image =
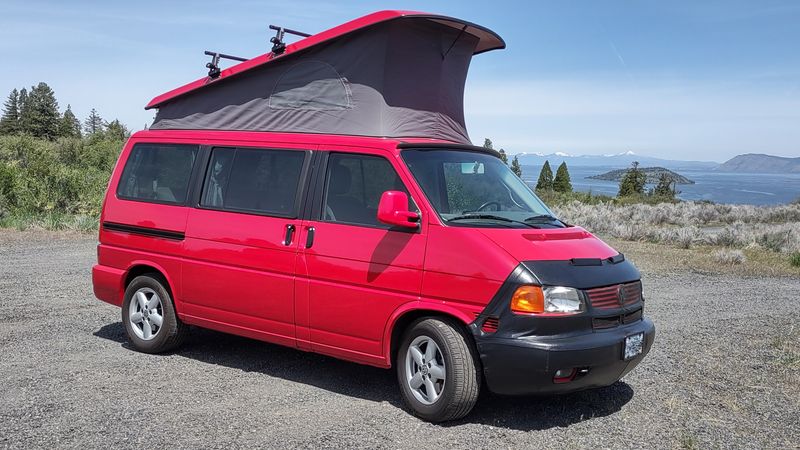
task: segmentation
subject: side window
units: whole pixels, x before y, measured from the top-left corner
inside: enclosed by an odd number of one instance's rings
[[[305,151],[234,148],[215,148],[212,152],[202,191],[200,205],[209,208],[284,216],[294,215],[296,201],[302,170],[306,155]]]
[[[118,197],[127,199],[160,203],[177,204],[185,203],[193,166],[196,160],[199,147],[192,145],[162,144],[137,144],[131,152],[121,176],[117,190]]]
[[[409,193],[390,163],[384,158],[376,156],[338,153],[332,153],[329,158],[326,179],[326,185],[323,209],[323,219],[327,221],[386,228],[390,227],[377,221],[377,210],[381,195],[387,190],[397,190]],[[409,197],[411,210],[417,208]]]

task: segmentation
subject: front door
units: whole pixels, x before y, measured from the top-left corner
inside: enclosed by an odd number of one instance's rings
[[[345,148],[338,148],[323,157],[316,184],[315,203],[310,220],[304,222],[300,240],[301,261],[298,267],[298,275],[305,275],[304,293],[298,293],[298,340],[304,335],[314,351],[374,364],[382,364],[383,335],[389,317],[402,304],[418,300],[421,287],[426,228],[424,215],[418,230],[392,228],[376,221],[378,203],[383,191],[396,190],[408,192],[407,185],[393,165],[392,155],[352,153]]]

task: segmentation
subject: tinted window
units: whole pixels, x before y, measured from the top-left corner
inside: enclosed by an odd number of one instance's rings
[[[122,174],[117,191],[118,196],[122,198],[173,204],[183,204],[186,199],[189,182],[198,151],[198,146],[163,144],[137,144],[131,152]]]
[[[293,215],[306,152],[302,151],[231,148],[214,148],[206,175],[200,204],[207,207],[230,210],[255,212],[283,216]]]
[[[323,220],[389,228],[377,220],[377,210],[381,195],[386,191],[393,190],[408,192],[399,177],[389,162],[382,157],[362,155],[344,154],[332,154],[329,158]],[[409,199],[411,209],[416,209],[411,199]]]

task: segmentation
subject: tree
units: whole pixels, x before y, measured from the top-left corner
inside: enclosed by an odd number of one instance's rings
[[[499,151],[500,157],[504,164],[508,165],[508,157],[505,151],[501,148]]]
[[[110,122],[105,125],[106,129],[106,136],[113,139],[119,140],[123,140],[127,139],[130,135],[130,131],[117,119],[113,120],[115,121]]]
[[[27,89],[23,88],[19,91],[18,104],[18,132],[22,133],[28,131],[27,129],[30,125],[30,112],[29,103],[28,99],[29,97]]]
[[[644,172],[640,170],[638,161],[634,161],[631,168],[626,173],[620,181],[618,197],[622,197],[636,195],[643,195],[646,181],[646,176]]]
[[[36,137],[50,140],[54,140],[58,137],[60,117],[57,100],[53,91],[46,83],[42,82],[32,88],[27,98],[25,107],[26,111],[26,115],[22,124],[22,131],[30,134]]]
[[[104,122],[102,118],[98,113],[95,108],[92,108],[89,115],[84,123],[84,129],[88,135],[94,135],[103,131],[104,129]]]
[[[674,186],[674,182],[672,178],[667,173],[663,173],[659,176],[659,180],[653,191],[653,195],[656,197],[673,200],[675,198],[676,192]]]
[[[59,137],[69,137],[73,138],[82,136],[81,131],[81,126],[80,122],[71,110],[71,106],[69,104],[60,120],[59,127]]]
[[[489,138],[485,138],[483,146],[484,148],[493,149],[493,145],[491,140]]]
[[[553,189],[558,192],[572,192],[572,188],[571,181],[566,162],[562,162],[559,166],[556,173],[553,183]]]
[[[510,168],[519,178],[522,178],[522,170],[517,155],[514,155]]]
[[[536,187],[536,190],[549,191],[553,189],[553,174],[548,160],[546,160],[542,169],[539,176]]]
[[[0,135],[7,135],[19,133],[19,93],[17,89],[13,89],[9,95],[9,97],[5,103],[3,113],[0,119]]]

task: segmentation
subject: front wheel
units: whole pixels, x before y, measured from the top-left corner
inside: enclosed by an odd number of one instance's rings
[[[450,320],[427,318],[415,322],[405,334],[395,362],[400,386],[405,402],[418,417],[434,422],[440,422],[462,418],[470,412],[477,401],[480,385],[480,371],[469,341],[462,327]]]

